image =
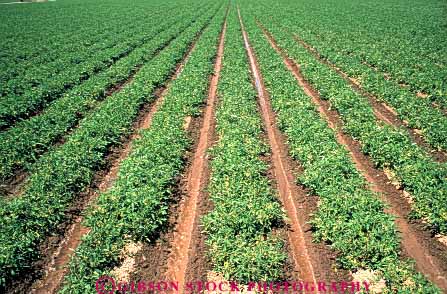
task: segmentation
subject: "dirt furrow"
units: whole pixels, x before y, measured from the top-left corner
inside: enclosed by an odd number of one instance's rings
[[[287,231],[292,256],[301,280],[317,285],[317,275],[319,279],[327,275],[316,271],[318,263],[324,263],[323,258],[316,262],[311,257],[308,250],[311,240],[306,240],[303,228],[305,220],[305,213],[302,206],[297,206],[297,202],[305,202],[306,194],[303,188],[295,185],[295,181],[286,146],[276,125],[276,119],[271,107],[269,97],[264,85],[254,53],[249,43],[248,37],[243,24],[239,9],[238,8],[239,19],[242,30],[243,37],[256,89],[258,93],[258,101],[272,154],[272,162],[278,191],[290,222],[290,230]]]
[[[26,183],[30,173],[23,168],[14,171],[14,175],[4,180],[0,184],[0,197],[6,200],[9,200],[13,198],[18,197],[23,194]]]
[[[283,58],[284,62],[288,68],[293,74],[299,84],[317,107],[321,115],[327,122],[330,128],[334,130],[336,134],[337,141],[347,149],[357,169],[371,185],[372,190],[379,193],[381,199],[389,205],[387,212],[396,216],[395,222],[401,233],[402,238],[401,245],[404,253],[415,260],[417,269],[426,275],[436,284],[442,289],[447,290],[447,256],[442,245],[437,243],[420,226],[418,227],[412,225],[407,221],[407,217],[411,210],[410,204],[405,200],[404,191],[399,190],[390,183],[384,172],[374,168],[373,164],[366,156],[361,153],[360,144],[348,136],[341,132],[342,126],[341,120],[336,112],[330,109],[329,103],[321,98],[318,94],[303,77],[300,71],[299,64],[288,58],[284,52],[279,48],[270,34],[263,30],[271,45]]]
[[[126,159],[132,150],[132,142],[140,137],[141,131],[150,128],[153,116],[162,104],[166,93],[170,85],[178,76],[181,72],[193,49],[198,38],[196,38],[185,54],[183,60],[178,64],[172,77],[167,81],[165,85],[155,90],[154,95],[156,98],[154,102],[147,104],[143,106],[133,127],[133,134],[123,139],[122,145],[111,152],[107,157],[109,164],[107,171],[98,173],[94,180],[94,185],[86,191],[87,196],[83,197],[84,201],[78,208],[80,212],[84,211],[87,207],[94,205],[95,200],[100,194],[105,192],[112,187],[117,178],[121,162]],[[53,253],[45,267],[45,274],[43,278],[35,282],[31,288],[31,293],[40,294],[56,293],[59,288],[64,277],[67,272],[67,266],[74,251],[79,245],[83,236],[89,233],[89,229],[82,225],[83,217],[79,213],[74,222],[70,227],[56,249],[50,249]]]
[[[181,205],[177,223],[171,246],[172,250],[168,258],[167,264],[166,277],[168,281],[175,281],[179,283],[179,293],[184,293],[184,286],[187,279],[187,275],[196,275],[199,273],[188,273],[188,269],[193,269],[194,265],[191,264],[198,253],[196,250],[197,235],[201,232],[197,229],[200,217],[203,213],[199,206],[204,200],[204,190],[208,177],[209,172],[208,167],[207,151],[211,144],[214,133],[216,96],[222,61],[226,28],[226,23],[225,21],[220,37],[216,60],[214,67],[214,73],[211,78],[207,102],[200,132],[198,144],[194,153],[192,162],[187,172],[186,193],[184,201]],[[190,124],[187,119],[184,124],[189,126]]]
[[[447,154],[442,151],[436,150],[429,145],[421,134],[421,130],[409,127],[408,122],[399,118],[396,111],[390,106],[384,102],[380,102],[374,95],[365,90],[357,80],[352,78],[333,63],[321,56],[321,54],[315,49],[294,33],[293,37],[296,41],[310,52],[317,60],[335,70],[345,81],[347,81],[354,90],[361,95],[367,98],[374,111],[376,118],[391,126],[403,128],[407,130],[410,136],[415,143],[427,151],[428,154],[432,156],[432,158],[439,162],[447,162]]]

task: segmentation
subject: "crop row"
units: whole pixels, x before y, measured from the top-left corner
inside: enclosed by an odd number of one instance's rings
[[[61,3],[57,6],[45,6],[45,14],[41,13],[40,8],[35,6],[27,11],[27,26],[19,25],[23,20],[23,15],[11,6],[3,10],[4,17],[8,18],[8,22],[5,22],[0,34],[2,39],[0,58],[0,67],[4,73],[1,78],[3,81],[26,72],[34,67],[45,65],[50,62],[61,59],[65,59],[65,55],[70,55],[84,49],[89,48],[92,53],[104,47],[103,36],[118,35],[127,32],[121,27],[133,27],[133,24],[145,26],[143,20],[154,11],[173,8],[172,5],[152,3],[151,7],[137,11],[124,7],[118,11],[114,9],[108,8],[101,10],[91,7],[97,5],[97,2],[84,2],[73,11],[68,10],[66,3]],[[17,10],[27,9],[22,7]],[[56,26],[58,29],[50,29]]]
[[[256,24],[254,18],[251,14],[246,24],[258,62],[262,72],[265,85],[269,90],[273,109],[277,115],[279,127],[286,136],[291,156],[302,164],[304,172],[297,179],[313,193],[319,196],[319,206],[312,219],[314,236],[317,241],[323,240],[339,253],[339,264],[344,268],[353,271],[361,269],[370,269],[376,271],[377,278],[385,278],[389,291],[411,291],[411,293],[439,293],[437,289],[426,281],[422,275],[415,272],[410,262],[401,260],[399,239],[392,217],[384,212],[385,206],[369,188],[365,180],[356,169],[345,148],[337,142],[334,132],[320,115],[310,97],[306,95],[293,76],[287,69],[281,58],[270,45],[260,28]]]
[[[390,169],[403,188],[410,193],[414,201],[413,207],[415,216],[422,217],[430,223],[435,231],[447,232],[447,183],[445,179],[447,175],[447,164],[434,162],[422,149],[412,142],[407,132],[378,122],[367,99],[354,91],[347,83],[331,69],[319,62],[303,47],[299,45],[286,33],[270,23],[264,23],[266,27],[276,38],[280,47],[286,50],[287,54],[301,65],[301,69],[304,76],[319,92],[323,99],[329,100],[333,108],[337,110],[344,124],[344,130],[362,143],[362,152],[370,156],[376,166],[386,169]]]
[[[447,44],[441,30],[442,9],[438,8],[435,0],[430,3],[419,3],[413,0],[410,6],[407,1],[397,0],[378,3],[363,3],[357,7],[350,7],[346,10],[346,3],[338,3],[330,7],[325,3],[314,3],[304,0],[298,5],[289,1],[283,2],[281,8],[285,13],[281,19],[284,25],[291,28],[305,39],[322,51],[324,55],[349,67],[354,64],[357,68],[367,72],[373,69],[377,71],[376,78],[383,80],[385,75],[389,79],[389,83],[381,83],[392,88],[398,87],[403,83],[407,89],[401,92],[415,100],[418,92],[429,94],[428,100],[436,101],[446,107],[447,103],[446,89],[447,85],[447,55],[444,49]],[[297,18],[296,14],[304,12],[306,16]],[[327,29],[329,18],[331,30]],[[306,13],[310,9],[312,13]],[[347,17],[350,21],[346,22]]]
[[[69,66],[78,64],[92,58],[92,52],[104,50],[122,42],[127,42],[136,36],[141,35],[152,28],[156,24],[165,23],[165,20],[175,17],[179,13],[171,13],[172,9],[179,11],[190,11],[179,5],[173,8],[172,5],[153,3],[156,4],[149,9],[145,9],[137,12],[133,11],[125,13],[120,11],[120,17],[114,18],[108,15],[106,20],[102,20],[99,16],[99,20],[108,24],[105,26],[101,26],[94,32],[90,26],[84,27],[74,34],[64,35],[64,42],[60,42],[57,47],[53,42],[51,49],[40,55],[22,62],[15,64],[15,61],[19,58],[9,57],[3,71],[3,75],[0,77],[4,82],[1,86],[0,95],[4,96],[6,92],[19,94],[22,90],[32,86],[34,87],[49,77],[69,68]],[[33,44],[33,50],[35,50],[34,40],[27,40],[27,44]],[[158,17],[153,17],[153,11],[160,11]],[[18,54],[25,54],[23,46]],[[13,45],[18,46],[16,38]],[[47,38],[44,42],[50,42]],[[121,29],[126,26],[126,30]]]
[[[207,235],[207,243],[214,271],[221,274],[226,280],[235,280],[243,282],[264,280],[271,281],[282,277],[282,270],[285,259],[282,240],[272,234],[272,230],[283,221],[285,216],[266,176],[268,165],[259,158],[269,152],[268,146],[262,142],[262,123],[257,109],[256,94],[251,83],[248,61],[244,48],[241,31],[237,17],[236,8],[229,12],[222,68],[218,88],[218,107],[216,111],[216,135],[219,141],[211,150],[211,176],[208,190],[214,209],[203,218],[204,230]]]
[[[362,88],[372,94],[381,101],[388,103],[396,112],[400,119],[406,121],[409,127],[419,129],[427,142],[436,149],[447,151],[447,119],[440,110],[433,107],[429,99],[425,99],[418,97],[408,89],[400,86],[394,82],[387,79],[379,72],[367,66],[359,61],[354,60],[350,57],[341,55],[338,51],[333,51],[324,47],[319,44],[323,55],[326,59],[340,67],[349,77],[353,78],[360,84]]]
[[[66,72],[70,73],[73,66],[81,67],[86,65],[97,59],[98,52],[102,52],[107,50],[114,50],[114,47],[119,47],[123,43],[127,43],[132,40],[140,37],[136,26],[129,26],[128,30],[124,33],[113,35],[112,31],[106,34],[97,36],[101,42],[100,48],[95,48],[76,46],[77,50],[71,53],[66,52],[63,56],[59,56],[55,61],[43,64],[35,63],[30,66],[26,66],[20,63],[17,67],[24,70],[24,73],[8,80],[3,83],[0,94],[2,96],[13,96],[22,95],[31,89],[35,89],[45,84],[56,75],[64,76]],[[155,24],[159,24],[161,22],[153,20],[149,29]],[[11,68],[11,64],[7,65]]]
[[[405,120],[411,128],[419,129],[427,142],[436,149],[447,150],[447,119],[441,111],[433,107],[429,99],[423,99],[417,96],[409,89],[400,86],[396,82],[386,79],[382,72],[378,72],[350,55],[345,55],[341,52],[331,47],[332,43],[325,39],[312,38],[312,43],[320,52],[323,57],[333,63],[347,73],[349,77],[354,78],[360,83],[362,88],[371,93],[380,100],[384,101],[394,108],[400,119]],[[287,28],[291,31],[296,31],[295,14],[285,17],[272,16],[275,22],[280,23],[282,27]],[[399,63],[405,59],[399,58]],[[442,80],[439,76],[436,81]],[[431,97],[438,97],[435,94]],[[288,38],[292,38],[292,33]],[[444,98],[439,101],[445,101]]]
[[[127,40],[120,42],[115,46],[105,50],[94,53],[93,57],[87,61],[71,66],[66,65],[67,69],[55,76],[42,83],[36,87],[27,88],[24,93],[18,94],[13,94],[3,97],[0,101],[0,128],[8,126],[14,123],[19,118],[25,117],[39,110],[49,102],[58,98],[69,89],[87,80],[96,74],[106,69],[120,59],[126,56],[152,38],[159,32],[159,27],[149,26],[148,31],[144,31],[140,33],[135,33],[131,36],[124,34],[128,36]],[[153,19],[153,24],[159,23],[159,19]]]
[[[80,191],[84,190],[92,181],[95,171],[105,165],[104,158],[110,146],[118,144],[121,137],[130,131],[132,124],[142,105],[154,99],[153,93],[156,87],[161,85],[169,76],[198,32],[205,27],[211,18],[212,10],[193,23],[154,58],[143,66],[132,82],[111,96],[94,112],[81,121],[79,126],[68,139],[66,143],[41,157],[34,172],[30,177],[23,195],[8,201],[1,200],[0,218],[0,286],[10,279],[26,271],[39,256],[38,246],[58,227],[67,217],[65,212]]]
[[[154,27],[154,33],[156,37],[133,51],[126,57],[121,59],[106,70],[94,76],[87,81],[69,91],[62,97],[53,102],[39,115],[18,123],[13,127],[0,134],[0,179],[6,178],[12,175],[15,170],[22,168],[29,169],[31,164],[44,152],[48,150],[52,144],[74,126],[83,117],[100,104],[107,95],[107,89],[129,78],[129,75],[144,63],[151,59],[154,55],[189,25],[194,14],[199,15],[192,10],[179,16],[177,15],[166,20],[159,26]]]
[[[207,95],[208,77],[212,74],[213,60],[217,50],[218,35],[221,30],[225,10],[223,6],[197,42],[180,75],[171,84],[160,108],[154,115],[150,128],[140,132],[141,137],[133,142],[131,154],[120,164],[118,177],[113,187],[100,195],[96,204],[87,212],[85,224],[92,229],[84,238],[71,261],[65,286],[61,293],[93,293],[95,282],[101,275],[111,275],[112,268],[120,263],[120,253],[126,243],[142,241],[150,242],[167,222],[169,205],[173,186],[184,167],[185,152],[191,147],[192,142],[183,126],[185,117],[197,115]],[[169,63],[170,55],[165,55],[165,62]]]
[[[88,29],[94,33],[98,29],[105,28],[99,24],[109,16],[113,22],[121,12],[127,17],[131,10],[125,10],[117,12],[112,9],[108,11],[93,11],[91,3],[82,6],[78,5],[76,13],[71,13],[67,9],[68,4],[62,3],[58,5],[34,6],[35,7],[2,6],[2,17],[9,18],[7,22],[1,22],[1,37],[6,41],[1,43],[1,60],[9,60],[23,62],[36,57],[42,53],[49,52],[53,49],[51,45],[55,45],[56,50],[64,48],[61,43],[64,34],[68,41],[76,40],[75,31],[83,33]],[[24,17],[23,13],[30,17],[28,27],[23,26],[19,26]],[[33,44],[40,46],[34,50],[30,50]],[[17,46],[23,46],[22,52],[16,50]],[[48,43],[42,42],[42,37],[47,37]],[[42,31],[43,27],[53,31],[52,32]],[[63,23],[70,23],[70,26],[62,26]],[[83,26],[87,20],[89,27]],[[58,30],[54,30],[56,26],[60,26]],[[15,34],[16,42],[12,42]],[[41,13],[46,10],[46,14]]]
[[[49,77],[67,69],[71,66],[79,64],[93,58],[96,52],[108,49],[120,43],[125,41],[130,37],[134,37],[136,33],[138,26],[143,24],[136,23],[135,25],[129,25],[125,32],[118,32],[108,29],[93,35],[91,31],[85,30],[73,35],[79,38],[85,38],[90,40],[73,44],[69,42],[75,42],[80,40],[67,40],[65,45],[70,48],[61,48],[62,52],[53,50],[42,55],[42,57],[29,60],[29,62],[24,62],[14,63],[15,59],[11,57],[5,65],[4,63],[5,71],[1,78],[2,82],[0,92],[0,96],[5,96],[15,94],[22,94],[26,89],[37,86],[46,81]]]

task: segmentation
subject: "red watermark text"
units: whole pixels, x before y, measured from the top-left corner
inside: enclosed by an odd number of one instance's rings
[[[335,282],[319,281],[316,283],[301,281],[256,282],[250,282],[245,284],[234,281],[187,281],[183,287],[176,281],[117,281],[113,278],[108,276],[103,276],[98,279],[95,286],[98,294],[129,294],[133,293],[138,294],[175,294],[181,292],[187,294],[244,294],[249,292],[253,293],[286,294],[318,294],[341,293],[357,293],[361,291],[365,293],[369,292],[369,283],[366,281],[347,281]]]

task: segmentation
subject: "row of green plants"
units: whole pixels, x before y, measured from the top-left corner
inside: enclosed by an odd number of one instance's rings
[[[59,98],[65,92],[75,86],[83,82],[98,73],[106,69],[120,59],[126,56],[136,48],[142,45],[146,41],[138,37],[138,41],[134,41],[129,44],[125,42],[117,44],[116,46],[93,54],[95,56],[90,61],[73,66],[68,66],[64,72],[52,77],[47,81],[35,87],[27,88],[24,93],[16,94],[13,93],[7,96],[3,96],[0,101],[0,127],[3,128],[9,127],[19,120],[26,118],[36,113],[40,110],[45,107],[47,103]]]
[[[98,51],[107,50],[128,39],[134,37],[139,25],[144,25],[137,22],[133,25],[129,24],[129,30],[121,33],[113,30],[100,32],[94,34],[90,31],[85,29],[74,35],[78,38],[95,38],[75,44],[68,43],[77,40],[67,40],[66,48],[61,48],[62,52],[52,50],[46,54],[41,54],[46,57],[40,59],[37,57],[26,62],[14,63],[16,59],[12,57],[9,63],[5,64],[6,69],[4,75],[2,75],[2,86],[0,89],[0,96],[4,96],[16,94],[23,94],[28,88],[35,88],[41,84],[46,82],[51,77],[69,69],[71,66],[79,64],[92,59]]]
[[[193,19],[197,17],[206,10],[200,10],[198,15],[193,8],[183,14],[171,16],[158,26],[153,29],[155,37],[141,47],[136,49],[126,57],[121,59],[106,70],[94,76],[84,83],[67,92],[63,97],[54,101],[39,115],[18,123],[13,127],[0,134],[0,179],[5,179],[13,175],[15,170],[22,169],[28,170],[32,168],[32,164],[59,139],[70,130],[87,114],[100,105],[101,101],[107,97],[108,89],[119,83],[127,80],[131,74],[135,71],[144,63],[148,61],[177,35],[187,28]]]
[[[364,81],[365,85],[372,83],[377,90],[383,91],[385,86],[393,93],[381,93],[390,96],[398,94],[413,99],[426,100],[427,103],[418,104],[414,102],[414,106],[426,107],[431,100],[447,108],[447,54],[444,49],[447,45],[443,31],[443,11],[440,7],[440,2],[436,0],[425,1],[417,0],[406,1],[402,0],[371,2],[365,2],[360,5],[352,5],[356,1],[349,0],[329,5],[324,2],[316,2],[308,0],[297,1],[282,1],[274,11],[281,10],[283,23],[319,49],[327,57],[348,69],[352,67],[360,71],[359,77],[364,78],[373,74],[375,79]],[[422,98],[415,97],[418,92],[426,93],[430,97]],[[397,91],[400,85],[404,85],[406,91]],[[390,82],[383,82],[385,76]],[[373,68],[378,74],[371,73]],[[267,7],[271,7],[270,3],[265,3]]]
[[[396,112],[399,118],[407,123],[410,128],[414,128],[420,130],[425,140],[435,149],[447,151],[447,119],[444,114],[440,110],[433,107],[430,99],[417,97],[417,95],[405,87],[400,86],[394,81],[386,79],[383,73],[377,71],[358,60],[354,60],[349,56],[340,55],[340,51],[333,51],[324,47],[319,44],[322,51],[318,54],[324,56],[324,58],[342,69],[350,78],[354,78],[360,84],[362,88],[375,96],[378,100],[389,104]],[[284,26],[289,28],[289,25]]]
[[[45,15],[41,14],[42,10],[35,6],[30,9],[18,9],[13,5],[2,7],[2,18],[8,20],[0,24],[1,29],[0,35],[3,41],[0,45],[0,67],[4,74],[0,78],[1,81],[6,81],[15,76],[24,73],[28,66],[34,66],[37,64],[44,64],[61,56],[64,51],[71,53],[71,44],[75,50],[83,47],[78,47],[78,44],[87,46],[92,45],[98,41],[97,37],[104,33],[107,26],[101,25],[110,17],[109,21],[113,24],[118,24],[118,13],[111,11],[109,16],[96,14],[97,18],[92,18],[91,6],[86,5],[75,12],[68,14],[67,12],[61,13],[60,9],[55,9],[55,7],[47,7]],[[28,26],[23,26],[24,17],[28,18]],[[123,12],[126,17],[130,17],[130,11]],[[86,23],[90,25],[82,27]],[[60,26],[57,30],[53,28]],[[69,27],[65,23],[70,23]]]
[[[71,53],[66,53],[56,60],[42,64],[33,64],[25,68],[26,69],[23,73],[5,81],[2,85],[0,96],[13,96],[22,95],[31,89],[35,89],[45,84],[56,75],[65,75],[65,72],[71,72],[73,66],[84,66],[97,59],[98,52],[102,52],[107,50],[111,50],[119,45],[135,38],[137,29],[136,27],[130,25],[129,30],[116,36],[110,33],[106,35],[99,35],[101,47],[96,49],[88,47],[79,49]],[[23,68],[24,64],[19,64],[18,67]]]
[[[326,241],[338,254],[338,263],[342,268],[354,271],[361,269],[370,269],[377,272],[377,280],[385,278],[387,286],[386,293],[440,293],[438,289],[433,286],[420,274],[416,272],[410,260],[403,260],[400,256],[400,239],[392,217],[384,212],[385,206],[369,188],[368,184],[356,168],[344,146],[338,143],[334,132],[320,115],[310,97],[306,95],[284,63],[282,58],[270,45],[262,30],[258,27],[252,14],[246,14],[246,26],[263,76],[265,85],[269,92],[280,130],[286,135],[290,155],[302,165],[303,173],[296,179],[314,194],[319,196],[318,207],[311,220],[315,241]]]
[[[118,177],[112,188],[100,195],[96,204],[86,212],[85,223],[91,230],[83,239],[69,265],[69,273],[66,277],[64,287],[60,293],[94,293],[95,281],[101,276],[106,275],[113,276],[113,268],[122,262],[121,251],[128,242],[153,242],[159,233],[167,223],[169,206],[172,201],[174,184],[184,169],[186,153],[192,146],[192,141],[183,125],[185,117],[198,115],[207,95],[209,77],[212,73],[213,64],[219,33],[222,27],[225,10],[223,6],[209,26],[198,40],[180,75],[170,84],[161,106],[154,116],[150,127],[140,133],[141,137],[133,142],[131,154],[120,164]],[[164,56],[168,63],[169,55]]]
[[[0,78],[2,88],[8,86],[10,79],[20,78],[33,72],[37,74],[34,78],[41,79],[39,70],[48,69],[53,75],[59,70],[66,68],[68,64],[76,64],[84,59],[86,53],[90,54],[109,47],[108,39],[112,37],[116,39],[129,32],[122,27],[128,27],[131,32],[147,30],[147,18],[153,18],[153,11],[161,12],[166,11],[168,16],[173,8],[172,4],[152,2],[147,5],[145,9],[138,9],[134,7],[123,7],[119,10],[109,7],[101,10],[97,9],[98,2],[89,2],[83,1],[82,5],[71,11],[66,7],[66,3],[61,3],[57,6],[45,7],[44,15],[37,5],[26,11],[22,8],[16,9],[12,6],[0,11],[8,21],[1,24],[2,28],[0,35],[3,42],[0,45],[0,70],[2,74]],[[22,25],[25,17],[28,26]],[[57,71],[49,70],[54,67]]]
[[[415,90],[400,86],[406,80],[400,80],[396,81],[386,78],[383,73],[374,69],[369,66],[361,59],[351,56],[362,51],[356,47],[350,49],[334,47],[340,40],[317,38],[312,34],[309,36],[305,34],[306,38],[312,46],[318,50],[321,56],[337,66],[347,73],[349,77],[354,78],[360,83],[362,88],[371,93],[381,101],[383,101],[391,106],[397,113],[399,118],[407,122],[409,127],[420,130],[425,140],[435,149],[447,151],[447,119],[444,113],[438,109],[433,107],[432,102],[433,99],[447,107],[447,80],[443,81],[447,75],[447,71],[440,68],[434,69],[428,73],[436,76],[430,79],[422,80],[425,83],[438,83],[438,90],[430,89],[439,94],[432,93],[430,97],[425,98],[417,97]],[[296,25],[296,14],[294,13],[286,17],[276,15],[271,13],[272,19],[283,27],[292,32],[300,32],[300,28]],[[397,59],[391,61],[403,67],[402,71],[410,66],[405,60],[403,51],[398,50],[397,52],[402,55]],[[377,47],[379,51],[388,54],[386,46],[382,47]],[[342,46],[352,46],[352,42],[347,45],[343,39]],[[344,54],[347,49],[350,54]],[[291,39],[294,34],[290,34]],[[424,87],[420,85],[417,87]]]
[[[78,64],[72,65],[66,64],[66,69],[55,75],[51,75],[41,83],[34,87],[27,87],[23,93],[17,94],[13,93],[7,96],[2,97],[0,101],[0,128],[7,127],[15,123],[18,119],[27,117],[46,107],[48,103],[59,98],[68,90],[80,84],[108,68],[122,58],[127,56],[136,49],[140,47],[145,43],[153,39],[159,31],[159,28],[154,28],[154,24],[161,22],[157,19],[147,22],[152,25],[141,31],[139,26],[132,31],[122,34],[123,39],[117,38],[110,40],[116,44],[108,49],[91,53],[91,58]],[[18,83],[23,83],[19,79]]]
[[[97,31],[101,31],[106,25],[101,26],[100,23],[105,21],[107,16],[110,17],[113,24],[120,12],[129,17],[130,10],[116,11],[112,9],[108,9],[108,11],[92,11],[93,3],[87,0],[84,6],[76,5],[79,9],[75,11],[69,11],[66,3],[44,7],[40,6],[28,7],[24,7],[20,8],[14,5],[8,6],[2,6],[2,16],[9,20],[0,24],[2,37],[5,41],[0,46],[2,52],[0,60],[9,59],[14,62],[24,62],[32,58],[38,58],[40,52],[51,52],[53,43],[57,49],[65,48],[66,44],[63,43],[62,36],[65,34],[67,41],[77,40],[76,31],[83,33],[90,30],[94,36]],[[29,27],[19,26],[20,22],[23,22],[25,16],[29,16]],[[24,51],[20,52],[16,51],[17,46],[23,46]],[[50,43],[46,43],[38,40],[47,37]],[[31,50],[33,43],[41,47]],[[12,35],[16,35],[16,43],[12,42]],[[96,27],[85,27],[86,21],[88,25],[96,25]],[[66,23],[70,23],[73,26],[61,26]],[[41,30],[45,27],[53,32],[51,32]],[[54,29],[59,25],[59,30]],[[46,11],[45,15],[41,12]],[[84,41],[88,42],[89,38]]]
[[[320,94],[323,99],[329,100],[333,109],[337,110],[344,124],[343,130],[361,143],[361,149],[364,154],[368,155],[377,167],[390,170],[403,189],[410,193],[414,202],[412,206],[413,212],[412,216],[423,218],[430,224],[435,232],[447,233],[447,172],[447,167],[445,163],[435,162],[426,152],[413,142],[406,131],[380,122],[376,118],[372,108],[367,99],[353,90],[348,83],[333,70],[317,60],[303,47],[297,44],[289,35],[270,22],[262,23],[275,37],[280,47],[284,49],[290,57],[299,63],[304,76]]]
[[[268,281],[279,280],[282,276],[282,271],[286,257],[283,240],[272,232],[283,223],[285,215],[266,176],[269,165],[260,158],[269,154],[269,148],[262,140],[262,121],[257,110],[256,93],[251,83],[249,68],[236,9],[232,9],[229,13],[225,42],[223,62],[218,89],[218,104],[216,112],[216,135],[218,141],[211,151],[211,174],[208,190],[214,209],[202,218],[204,230],[207,236],[208,253],[212,263],[214,271],[222,275],[227,280],[234,280],[245,283],[252,281]]]
[[[91,183],[96,171],[106,165],[105,157],[110,147],[119,145],[120,139],[131,131],[132,123],[137,116],[142,105],[154,101],[154,90],[163,84],[173,72],[176,65],[182,58],[195,37],[203,28],[207,26],[215,11],[209,11],[191,24],[191,25],[156,56],[142,67],[132,82],[111,96],[94,111],[82,120],[77,128],[64,144],[43,156],[38,160],[22,195],[7,202],[0,198],[0,285],[4,285],[8,281],[17,276],[25,273],[40,256],[39,246],[50,235],[68,218],[66,211],[77,197],[78,193],[86,189]]]

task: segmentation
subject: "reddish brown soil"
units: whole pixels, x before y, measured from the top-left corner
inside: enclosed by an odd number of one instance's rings
[[[199,218],[202,212],[199,210],[199,206],[204,200],[204,195],[203,190],[206,186],[208,175],[208,162],[206,153],[210,145],[214,131],[214,114],[215,110],[217,86],[220,72],[224,47],[224,39],[226,28],[225,22],[221,35],[214,70],[214,74],[211,79],[208,98],[200,134],[198,145],[194,154],[193,160],[187,174],[186,194],[181,205],[177,224],[171,246],[172,250],[168,258],[166,276],[168,281],[177,281],[179,284],[180,293],[184,293],[184,286],[186,281],[188,266],[190,271],[194,264],[193,259],[197,252],[197,248],[194,242],[197,238]]]
[[[339,131],[342,127],[342,123],[336,111],[330,109],[329,103],[321,98],[318,94],[303,77],[297,63],[286,56],[276,44],[272,36],[264,31],[272,46],[284,59],[284,63],[293,74],[298,82],[317,107],[322,117],[326,120],[328,124],[336,133],[337,141],[347,149],[356,167],[371,185],[371,190],[379,193],[381,199],[389,205],[387,212],[397,217],[395,221],[401,233],[402,241],[401,243],[404,253],[415,260],[417,269],[423,273],[442,289],[447,290],[447,255],[442,245],[432,238],[419,226],[411,224],[406,220],[411,210],[410,206],[403,195],[403,191],[398,190],[391,184],[383,171],[377,170],[369,159],[361,153],[360,144],[345,134]]]
[[[206,239],[206,235],[202,233],[203,231],[203,227],[201,222],[201,218],[199,218],[198,222],[194,229],[192,233],[192,243],[194,247],[194,254],[191,254],[187,268],[185,277],[185,281],[206,281],[207,277],[207,273],[212,270],[212,264],[208,254],[207,255],[208,248],[205,243]],[[203,192],[203,196],[202,200],[198,203],[198,207],[197,209],[200,215],[202,216],[208,213],[213,210],[213,205],[209,198],[208,192],[206,190],[201,192]],[[209,173],[204,178],[204,182],[208,182],[209,178]]]
[[[178,227],[185,227],[180,216],[186,208],[187,203],[192,204],[185,195],[189,195],[190,184],[193,162],[197,157],[195,154],[200,143],[200,138],[205,119],[203,116],[197,117],[189,117],[185,117],[183,128],[187,130],[194,143],[192,149],[185,154],[184,158],[186,162],[185,166],[185,170],[180,177],[176,180],[169,210],[169,220],[167,225],[164,230],[154,242],[150,244],[146,243],[142,251],[136,256],[137,270],[131,275],[131,280],[138,281],[138,280],[153,281],[167,279],[167,274],[172,271],[172,264],[171,260],[177,251],[174,247],[176,245],[175,240],[175,235],[178,235]],[[195,225],[191,234],[192,251],[186,248],[187,253],[182,253],[183,255],[189,254],[187,267],[186,265],[185,281],[200,280],[205,280],[205,274],[209,268],[209,263],[205,254],[206,247],[204,243],[204,238],[199,224]],[[211,204],[208,199],[206,191],[201,190],[199,197],[202,198],[197,204],[196,210],[197,216],[201,215],[211,210]],[[208,173],[206,169],[201,179],[204,184],[208,181]],[[208,133],[209,141],[208,146],[212,145],[212,132]],[[214,115],[209,129],[214,130]],[[216,78],[212,77],[210,80],[210,88],[212,82]]]
[[[388,124],[397,128],[402,128],[408,131],[408,133],[413,141],[422,148],[438,162],[447,162],[447,154],[442,151],[436,150],[427,143],[420,130],[410,128],[407,121],[399,119],[396,111],[384,102],[380,102],[375,96],[364,89],[358,81],[352,78],[333,63],[321,56],[321,55],[318,51],[296,35],[294,33],[294,38],[297,42],[308,50],[317,60],[335,70],[344,80],[348,82],[355,91],[367,98],[374,111],[375,116],[380,120]]]
[[[187,151],[184,157],[185,163],[185,172],[180,176],[175,179],[175,183],[172,188],[172,195],[169,204],[169,218],[166,227],[154,237],[154,241],[149,243],[143,243],[143,248],[135,257],[136,264],[134,273],[130,273],[130,281],[160,281],[165,280],[165,274],[167,270],[167,261],[172,249],[174,231],[178,221],[177,216],[180,212],[182,196],[187,193],[186,189],[187,183],[187,172],[190,168],[192,161],[193,155],[192,151]],[[202,119],[194,117],[185,117],[184,129],[187,130],[194,142],[193,151],[198,144],[199,131]]]
[[[311,216],[318,210],[318,197],[314,195],[302,186],[298,186],[299,191],[304,193],[305,197],[298,197],[293,200],[298,210],[298,215],[303,218],[302,223],[303,232],[307,247],[309,248],[308,252],[314,266],[319,268],[315,270],[315,274],[318,281],[350,281],[352,278],[349,272],[345,270],[336,268],[336,264],[337,254],[322,242],[317,243],[313,241],[312,229],[310,224]],[[293,251],[288,239],[288,235],[292,228],[288,224],[275,229],[274,234],[278,235],[282,240],[286,240],[284,249],[287,254],[287,258],[283,270],[283,276],[280,278],[285,281],[300,281],[300,273],[294,262]],[[265,155],[261,158],[269,167],[267,175],[274,190],[279,191],[273,165],[273,158],[271,153]],[[286,159],[293,175],[297,178],[303,171],[302,167],[287,154]],[[267,132],[264,127],[262,136],[262,140],[268,144],[268,137]],[[279,132],[280,142],[287,142],[286,136]],[[262,111],[258,103],[258,112]]]
[[[284,241],[284,251],[287,255],[283,268],[282,273],[278,280],[287,281],[300,281],[300,275],[294,261],[293,251],[290,243],[288,234],[291,230],[291,225],[283,221],[278,223],[276,227],[273,227],[272,234],[273,235]],[[268,178],[271,188],[275,191],[279,191],[278,182],[276,178],[276,171],[273,162],[273,154],[270,152],[260,155],[260,159],[264,162],[267,167],[266,176]],[[267,145],[269,145],[269,140],[268,133],[264,125],[262,126],[261,141]],[[257,110],[259,114],[262,110],[259,101],[257,104]],[[295,174],[300,171],[294,166],[291,173]],[[294,199],[297,207],[304,202],[297,203],[296,199]],[[306,227],[307,221],[304,221],[302,225]],[[255,81],[253,79],[251,84],[255,85]],[[289,161],[290,166],[292,166],[293,162]],[[282,142],[285,138],[281,138]],[[304,200],[308,200],[307,196]],[[307,229],[303,228],[304,232]],[[310,250],[311,254],[313,249]]]
[[[33,286],[31,293],[45,294],[46,293],[56,293],[66,271],[65,267],[70,260],[71,254],[80,242],[82,237],[89,232],[89,229],[81,225],[83,217],[78,217],[72,225],[66,234],[66,236],[54,253],[50,262],[45,269],[46,274],[44,278]]]
[[[273,169],[275,177],[275,183],[285,210],[290,221],[288,233],[288,244],[294,262],[295,268],[301,280],[316,284],[318,280],[327,280],[332,275],[324,270],[324,266],[330,263],[326,256],[319,255],[313,249],[311,236],[306,235],[304,229],[308,214],[303,203],[306,203],[306,191],[300,186],[296,185],[291,162],[284,139],[276,126],[276,119],[271,107],[270,98],[264,86],[263,82],[255,56],[249,43],[248,37],[243,24],[242,19],[238,10],[241,27],[245,45],[250,64],[255,86],[258,93],[258,102],[268,139],[271,148]],[[312,249],[311,253],[308,252]]]

